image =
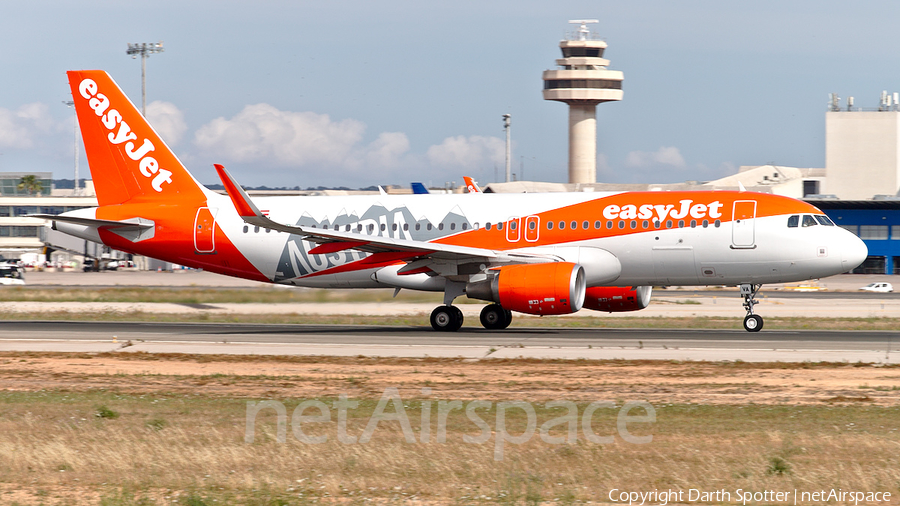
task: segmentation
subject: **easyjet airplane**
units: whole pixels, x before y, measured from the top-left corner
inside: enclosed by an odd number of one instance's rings
[[[743,326],[750,331],[760,331],[764,320],[753,311],[761,284],[812,279],[846,272],[864,261],[868,251],[862,240],[833,224],[817,207],[788,197],[750,192],[648,192],[523,194],[384,195],[337,197],[249,197],[221,165],[215,165],[228,195],[209,191],[190,174],[107,73],[100,71],[69,71],[68,76],[100,207],[72,211],[56,216],[44,215],[58,230],[120,250],[232,276],[286,285],[334,288],[390,288],[444,292],[444,304],[432,311],[431,324],[437,330],[455,331],[463,324],[462,312],[451,304],[460,295],[491,302],[481,313],[481,323],[488,329],[505,329],[511,322],[511,311],[535,315],[562,315],[586,308],[599,311],[632,311],[647,307],[653,285],[739,285],[747,314]]]

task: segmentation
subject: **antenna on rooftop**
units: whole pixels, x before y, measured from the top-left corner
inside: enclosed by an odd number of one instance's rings
[[[837,93],[829,93],[829,111],[836,112],[840,110],[839,103],[840,99]]]
[[[579,24],[580,27],[577,33],[577,40],[585,41],[589,39],[590,31],[587,27],[587,24],[592,24],[599,23],[599,20],[595,19],[586,19],[584,20],[569,20],[568,22],[571,24]]]

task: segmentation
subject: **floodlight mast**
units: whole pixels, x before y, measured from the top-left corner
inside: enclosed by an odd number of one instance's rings
[[[161,41],[157,43],[128,43],[128,47],[126,54],[131,55],[134,60],[140,54],[142,61],[142,114],[146,117],[146,59],[152,54],[164,52],[163,42]]]
[[[79,187],[79,135],[80,129],[78,123],[77,112],[74,119],[74,184],[73,195],[78,196],[80,192]],[[62,101],[63,104],[74,109],[74,101]]]
[[[506,147],[505,162],[506,182],[511,182],[511,170],[510,163],[511,155],[510,142],[510,138],[511,114],[503,114],[504,129],[506,136]]]

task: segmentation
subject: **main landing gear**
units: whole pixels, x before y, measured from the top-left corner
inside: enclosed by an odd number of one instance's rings
[[[461,328],[464,319],[461,310],[451,304],[458,297],[466,293],[466,282],[447,280],[444,291],[444,305],[436,307],[431,314],[430,321],[434,330],[441,331],[455,332]],[[485,328],[491,330],[499,330],[507,328],[512,320],[512,312],[504,308],[499,304],[494,303],[487,306],[481,311],[480,320]]]
[[[753,306],[759,302],[755,298],[762,285],[760,284],[740,284],[740,292],[744,300],[743,306],[748,311],[743,323],[744,328],[749,332],[759,332],[763,327],[764,322],[762,317],[753,313]]]
[[[451,305],[443,305],[434,309],[429,320],[434,330],[441,331],[455,332],[461,328],[464,318],[460,309]],[[492,330],[501,330],[507,328],[511,323],[512,319],[512,315],[511,311],[504,309],[500,304],[491,304],[483,308],[480,317],[481,324],[487,329]]]
[[[511,324],[512,318],[511,310],[504,309],[500,304],[490,304],[482,309],[480,316],[480,321],[484,328],[492,330],[501,330],[506,328]]]
[[[462,326],[464,318],[460,309],[451,305],[445,305],[435,308],[431,315],[430,320],[433,330],[455,332]]]

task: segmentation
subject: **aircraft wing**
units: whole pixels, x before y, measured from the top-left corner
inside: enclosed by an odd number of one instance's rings
[[[509,254],[488,249],[410,240],[379,236],[372,236],[355,233],[284,224],[271,220],[260,211],[222,165],[216,164],[215,167],[238,213],[245,222],[256,226],[293,234],[305,236],[307,240],[321,244],[309,252],[313,254],[331,253],[351,249],[373,253],[394,253],[397,261],[425,257],[453,261],[483,259],[496,261],[498,263],[529,263],[529,261],[544,261],[541,256]]]

